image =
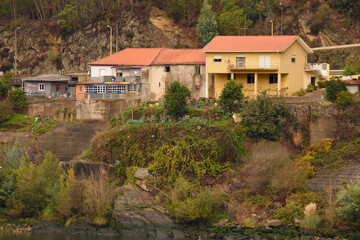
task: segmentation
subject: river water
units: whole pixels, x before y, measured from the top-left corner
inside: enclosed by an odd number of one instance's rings
[[[119,236],[102,236],[83,234],[70,234],[48,233],[0,233],[0,240],[130,240],[129,238],[125,239]],[[137,238],[136,240],[148,240],[146,239],[141,239]]]

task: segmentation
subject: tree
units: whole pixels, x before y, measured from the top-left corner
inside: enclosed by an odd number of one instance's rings
[[[347,220],[351,221],[355,223],[359,223],[360,221],[360,200],[359,202],[360,196],[360,182],[355,183],[357,184],[347,186],[347,189],[345,189],[341,191],[337,194],[337,202],[339,207],[337,208],[337,212],[338,212],[340,216]]]
[[[240,31],[240,29],[245,27],[245,18],[243,9],[236,9],[238,10],[222,13],[221,13],[218,20],[219,20],[219,32],[224,35],[239,35]],[[247,20],[246,25],[246,27],[251,27],[253,23],[252,20]]]
[[[282,103],[274,102],[268,99],[261,97],[260,96],[257,100],[253,100],[249,103],[241,114],[242,118],[242,121],[247,128],[246,132],[248,136],[253,138],[256,140],[264,139],[271,140],[277,140],[284,129],[286,125],[287,119],[289,114],[285,107]]]
[[[227,82],[224,87],[221,93],[219,100],[219,104],[225,109],[231,111],[235,111],[237,106],[236,101],[240,102],[243,98],[244,96],[242,92],[243,86],[241,83],[237,83],[236,81],[232,80],[228,82]]]
[[[346,84],[345,82],[338,80],[331,80],[326,83],[326,91],[327,93],[326,98],[331,101],[335,101],[337,97],[337,94],[341,92],[342,91],[347,91]]]
[[[187,112],[186,103],[187,98],[189,98],[191,94],[190,90],[186,87],[182,85],[181,85],[179,81],[175,81],[170,84],[170,87],[167,94],[165,94],[164,99],[165,99],[164,104],[165,109],[167,109],[169,115],[174,117],[177,118],[181,117]]]
[[[26,96],[24,92],[21,88],[17,88],[19,89],[11,90],[9,93],[9,98],[10,100],[13,104],[15,108],[19,109],[23,109],[26,103]]]
[[[214,13],[212,12],[211,7],[207,0],[204,0],[204,2],[201,11],[201,15],[199,16],[198,23],[196,29],[198,36],[200,40],[200,45],[201,47],[205,46],[208,42],[218,35],[217,24],[216,18]]]
[[[78,13],[75,6],[70,4],[66,4],[66,5],[60,13],[58,13],[57,17],[59,18],[58,23],[60,26],[60,28],[65,29],[66,32],[71,33],[76,31],[77,30],[77,26],[79,19]]]
[[[10,81],[12,77],[12,76],[11,72],[8,71],[1,77],[0,82],[0,99],[6,98],[7,96],[7,94],[10,89]]]
[[[352,101],[352,96],[350,92],[346,91],[342,91],[337,94],[336,103],[335,101],[336,105],[341,106],[345,106],[349,105]]]

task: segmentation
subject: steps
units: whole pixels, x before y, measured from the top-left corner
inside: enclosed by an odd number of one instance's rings
[[[98,133],[104,130],[107,124],[104,123],[56,123],[57,127],[52,131],[39,136],[36,142],[36,148],[38,151],[36,158],[41,161],[47,152],[50,151],[61,161],[69,161],[90,147],[90,143],[93,137]]]

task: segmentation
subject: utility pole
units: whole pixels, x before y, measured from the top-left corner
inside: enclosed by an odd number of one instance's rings
[[[112,55],[112,27],[109,25],[106,26],[109,28],[110,28],[110,55]]]
[[[17,30],[21,29],[19,28],[21,27],[17,27],[15,30],[15,39],[14,44],[15,46],[14,45],[15,52],[14,63],[15,77],[17,74]]]
[[[118,35],[119,37],[118,30],[118,21],[116,21],[116,52],[118,52]]]
[[[282,35],[283,31],[283,7],[281,2],[280,1],[281,15],[281,34],[279,35]]]
[[[275,35],[273,33],[273,22],[274,21],[270,20],[271,26],[271,36]]]

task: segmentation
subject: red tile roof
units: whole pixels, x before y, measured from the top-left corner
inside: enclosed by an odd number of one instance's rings
[[[89,65],[112,65],[110,66],[119,65],[129,65],[127,66],[136,65],[150,65],[158,55],[162,49],[163,48],[127,48],[112,55],[93,62],[89,63]]]
[[[300,38],[297,36],[217,36],[204,47],[203,50],[205,52],[281,52],[285,50],[289,45]],[[309,47],[301,40],[300,44],[302,45],[305,44],[307,48],[311,51]]]
[[[128,48],[109,56],[93,62],[89,63],[89,65],[98,65],[121,66],[146,66],[153,65],[176,64],[205,64],[205,53],[200,49],[177,49],[155,48]]]
[[[152,65],[177,64],[205,64],[205,53],[200,49],[163,49],[158,56],[154,61]]]

